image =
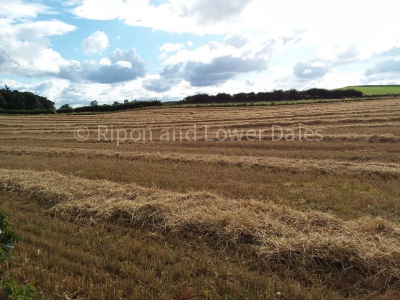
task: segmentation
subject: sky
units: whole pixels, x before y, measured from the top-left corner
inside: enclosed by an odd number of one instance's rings
[[[400,0],[365,1],[347,0],[324,1],[318,0],[76,0],[63,1],[52,0],[0,0],[0,86],[6,85],[13,89],[28,91],[47,97],[59,106],[66,103],[75,106],[85,105],[96,99],[100,105],[117,101],[159,99],[163,101],[181,100],[187,96],[199,93],[215,94],[219,93],[262,92],[277,89],[337,88],[352,85],[383,84],[400,84]]]

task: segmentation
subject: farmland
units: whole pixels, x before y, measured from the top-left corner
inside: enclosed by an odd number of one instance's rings
[[[381,95],[396,94],[396,95],[400,94],[400,85],[370,85],[366,86],[350,86],[342,89],[354,89],[358,91],[360,91],[365,95]]]
[[[15,248],[20,260],[8,266],[6,275],[31,284],[55,299],[190,299],[190,295],[210,299],[394,299],[400,295],[400,98],[376,100],[267,106],[221,107],[181,107],[153,108],[95,115],[0,116],[0,209],[9,212],[22,241]],[[227,138],[222,141],[217,140],[220,131],[250,132],[249,139]],[[165,140],[165,132],[174,133],[175,129],[191,133],[178,140]],[[301,136],[307,130],[320,133],[323,138],[307,141]],[[82,141],[77,140],[75,129],[83,125]],[[282,133],[293,133],[287,140]]]

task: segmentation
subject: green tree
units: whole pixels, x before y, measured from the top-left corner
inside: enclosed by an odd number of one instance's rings
[[[5,99],[0,92],[0,109],[5,109],[7,104],[6,100]]]
[[[25,109],[29,110],[33,110],[41,108],[40,107],[40,103],[38,97],[32,93],[26,92],[24,93],[25,103]]]
[[[16,110],[24,110],[25,108],[25,97],[21,94],[20,94],[16,91],[14,91],[18,93],[17,94],[15,98],[14,106]]]
[[[224,93],[220,93],[216,95],[216,99],[215,97],[217,103],[227,103],[232,101],[232,96],[230,94]]]
[[[285,94],[286,100],[297,100],[299,97],[299,92],[295,89],[291,89],[289,90],[288,90],[284,92]]]
[[[240,93],[233,95],[233,101],[236,102],[247,102],[248,100],[248,95],[245,93]]]
[[[55,103],[49,100],[45,97],[38,96],[30,92],[20,92],[16,90],[12,90],[6,85],[4,89],[0,89],[0,108],[8,110],[37,110],[41,109],[46,110],[55,110]],[[5,100],[5,105],[3,100],[3,99]]]
[[[95,101],[90,102],[90,106],[98,106],[98,104],[97,100],[93,100]]]
[[[68,104],[65,104],[61,106],[60,109],[61,110],[68,109],[69,110],[73,108]]]
[[[45,97],[38,96],[39,101],[39,105],[41,109],[46,109],[55,110],[55,103],[49,100]]]
[[[20,93],[17,91],[11,91],[8,89],[4,90],[2,90],[3,97],[5,98],[7,103],[6,108],[6,109],[13,110],[21,110],[25,109],[25,99],[22,93]]]
[[[273,90],[273,92],[272,92],[274,96],[273,95],[274,99],[275,100],[284,100],[285,97],[284,96],[285,94],[283,90],[281,89],[277,90]]]

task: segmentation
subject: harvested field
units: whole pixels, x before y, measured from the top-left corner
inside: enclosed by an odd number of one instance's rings
[[[223,107],[158,108],[99,115],[0,116],[0,209],[11,212],[17,231],[23,238],[17,249],[27,266],[10,265],[7,274],[32,283],[55,299],[175,299],[185,294],[200,295],[206,299],[395,299],[400,289],[400,98],[364,101],[259,107]],[[117,130],[151,130],[151,139],[116,139]],[[196,142],[190,134],[176,141],[163,141],[163,130],[196,130]],[[251,130],[250,138],[228,138],[224,141],[215,140],[220,130],[241,132]],[[79,141],[73,136],[76,126],[87,126],[89,134],[88,140]],[[305,130],[319,131],[323,139],[307,141],[302,136]],[[292,132],[290,139],[276,141],[276,125],[285,133]],[[107,126],[110,130],[98,140],[98,126]]]

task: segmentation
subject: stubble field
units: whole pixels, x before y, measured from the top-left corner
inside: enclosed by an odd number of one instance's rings
[[[209,299],[395,299],[400,295],[400,98],[367,101],[259,107],[191,108],[159,108],[98,115],[0,116],[0,208],[9,212],[23,241],[15,248],[20,260],[8,266],[7,275],[32,284],[55,299],[188,299],[192,296]],[[215,137],[220,129],[231,132],[250,131],[250,140],[204,141]],[[118,129],[133,133],[136,139],[140,130],[152,130],[152,141],[116,140]],[[299,134],[299,123],[303,130],[318,130],[324,140],[305,141]],[[183,131],[183,141],[163,141],[162,129],[172,133],[175,128]],[[76,126],[86,126],[90,132],[87,140],[79,141],[73,136]],[[272,132],[272,125],[281,127],[295,141],[274,141],[281,132]],[[98,141],[98,125],[108,126],[109,132]],[[186,140],[185,132],[195,128],[197,142]]]

